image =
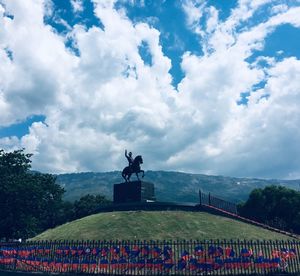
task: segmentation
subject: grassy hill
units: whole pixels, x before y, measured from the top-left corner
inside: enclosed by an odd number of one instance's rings
[[[223,217],[201,212],[169,211],[130,211],[128,212],[117,212],[101,213],[93,215],[65,224],[54,229],[51,229],[35,237],[33,240],[131,240],[153,240],[176,239],[180,240],[198,239],[202,240],[209,239],[290,239],[287,236],[269,231],[255,226]]]
[[[199,189],[206,193],[210,192],[217,196],[230,201],[237,202],[247,199],[250,192],[255,188],[262,188],[270,184],[281,185],[298,190],[300,184],[300,180],[273,180],[246,178],[239,178],[219,176],[212,176],[200,174],[193,174],[178,172],[154,171],[146,171],[144,180],[154,183],[157,201],[193,202],[198,202],[198,193]],[[78,199],[82,196],[88,194],[102,194],[112,199],[113,184],[123,182],[120,171],[113,171],[115,172],[93,173],[95,172],[80,173],[62,174],[57,176],[57,182],[66,189],[65,199],[72,201]],[[132,176],[133,181],[136,176]]]

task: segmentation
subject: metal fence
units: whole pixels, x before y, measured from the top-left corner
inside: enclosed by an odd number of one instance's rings
[[[60,241],[30,242],[9,244],[0,242],[0,270],[57,273],[68,273],[120,275],[217,275],[279,274],[283,273],[292,274],[300,273],[300,241],[270,241],[220,240],[200,241],[193,240],[189,241]]]
[[[231,202],[229,202],[211,195],[210,193],[208,194],[202,193],[200,189],[199,192],[199,197],[200,205],[206,205],[216,207],[216,208],[224,210],[230,213],[237,214],[237,205]]]

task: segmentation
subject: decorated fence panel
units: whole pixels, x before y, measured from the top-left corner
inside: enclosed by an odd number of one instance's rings
[[[174,274],[179,275],[229,275],[279,273],[300,273],[299,241],[241,241],[213,240],[211,241],[85,241],[37,242],[18,243],[10,244],[0,243],[0,268],[6,270],[56,273],[84,273],[118,275],[156,275],[161,274],[170,275]]]

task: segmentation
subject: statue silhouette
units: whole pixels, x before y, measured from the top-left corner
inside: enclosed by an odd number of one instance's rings
[[[129,152],[129,154],[127,154],[127,150],[125,148],[125,157],[127,158],[129,165],[128,164],[129,167],[132,166],[133,162],[132,152]]]
[[[135,173],[137,177],[138,180],[140,180],[138,173],[142,173],[142,177],[144,177],[144,170],[141,170],[140,165],[141,164],[143,164],[143,160],[141,155],[136,156],[133,160],[131,151],[127,156],[127,150],[125,150],[125,157],[127,158],[129,165],[123,169],[122,173],[122,177],[124,178],[126,182],[130,182],[130,178],[133,173]]]

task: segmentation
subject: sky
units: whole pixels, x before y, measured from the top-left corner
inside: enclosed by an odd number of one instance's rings
[[[123,150],[132,151],[133,155],[142,155],[144,160],[143,170],[162,170],[242,177],[300,179],[300,0],[65,0],[0,0],[0,148],[9,151],[25,148],[26,152],[33,153],[32,168],[41,172],[60,173],[121,170],[127,165]]]

